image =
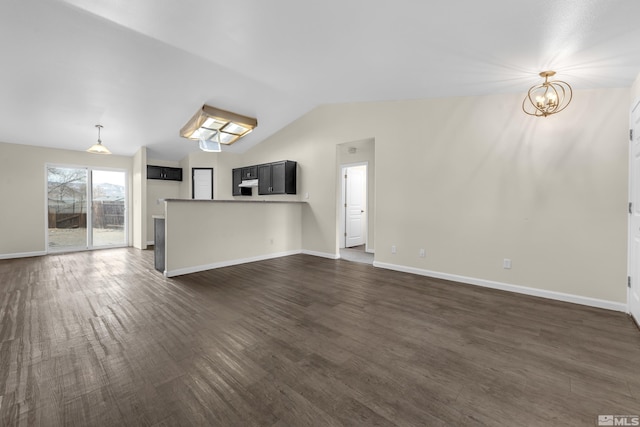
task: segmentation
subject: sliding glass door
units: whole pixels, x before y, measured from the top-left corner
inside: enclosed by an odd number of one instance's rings
[[[127,242],[126,187],[126,171],[101,170],[84,167],[52,166],[47,165],[47,209],[48,213],[47,244],[49,252],[79,250],[106,247],[125,246]]]
[[[93,170],[91,174],[92,178],[92,190],[91,194],[92,206],[91,234],[93,247],[114,246],[121,246],[126,244],[126,214],[125,203],[126,199],[125,186],[125,172],[118,171]]]
[[[87,247],[87,192],[88,168],[59,167],[47,166],[48,222],[48,251],[67,250],[79,250]]]

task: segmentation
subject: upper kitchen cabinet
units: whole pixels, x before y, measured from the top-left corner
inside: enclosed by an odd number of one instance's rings
[[[252,196],[252,188],[239,187],[243,180],[244,170],[249,168],[237,168],[232,170],[232,186],[233,184],[232,193],[233,196]],[[257,177],[257,167],[253,167],[256,168],[256,175]]]
[[[169,167],[161,166],[147,165],[147,179],[169,180],[176,181],[182,181],[182,168]]]
[[[241,168],[241,172],[242,180],[251,180],[258,179],[258,167],[256,166],[249,166],[247,167],[243,167]]]
[[[294,161],[282,161],[273,163],[258,165],[258,195],[289,194],[296,194],[296,183],[297,163]]]

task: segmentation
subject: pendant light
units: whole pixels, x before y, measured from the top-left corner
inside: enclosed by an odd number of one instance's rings
[[[97,143],[93,145],[88,149],[86,151],[90,153],[99,154],[111,154],[111,153],[106,147],[102,145],[102,140],[101,142],[100,133],[102,127],[103,129],[103,125],[98,124],[94,126],[98,129],[98,138]]]

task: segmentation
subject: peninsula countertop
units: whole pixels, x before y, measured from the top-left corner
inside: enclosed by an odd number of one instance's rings
[[[288,204],[294,203],[303,204],[307,203],[306,201],[292,200],[262,200],[264,199],[256,200],[221,200],[199,199],[180,199],[170,198],[168,199],[160,199],[160,201],[173,202],[178,202],[201,203],[290,203]]]

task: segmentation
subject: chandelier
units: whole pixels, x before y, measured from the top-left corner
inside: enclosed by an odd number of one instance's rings
[[[563,110],[568,106],[572,99],[572,87],[567,83],[559,80],[549,81],[549,77],[556,75],[555,71],[544,71],[538,74],[545,79],[544,83],[534,86],[530,88],[527,95],[523,101],[522,108],[526,114],[538,117],[545,117],[559,112]]]

